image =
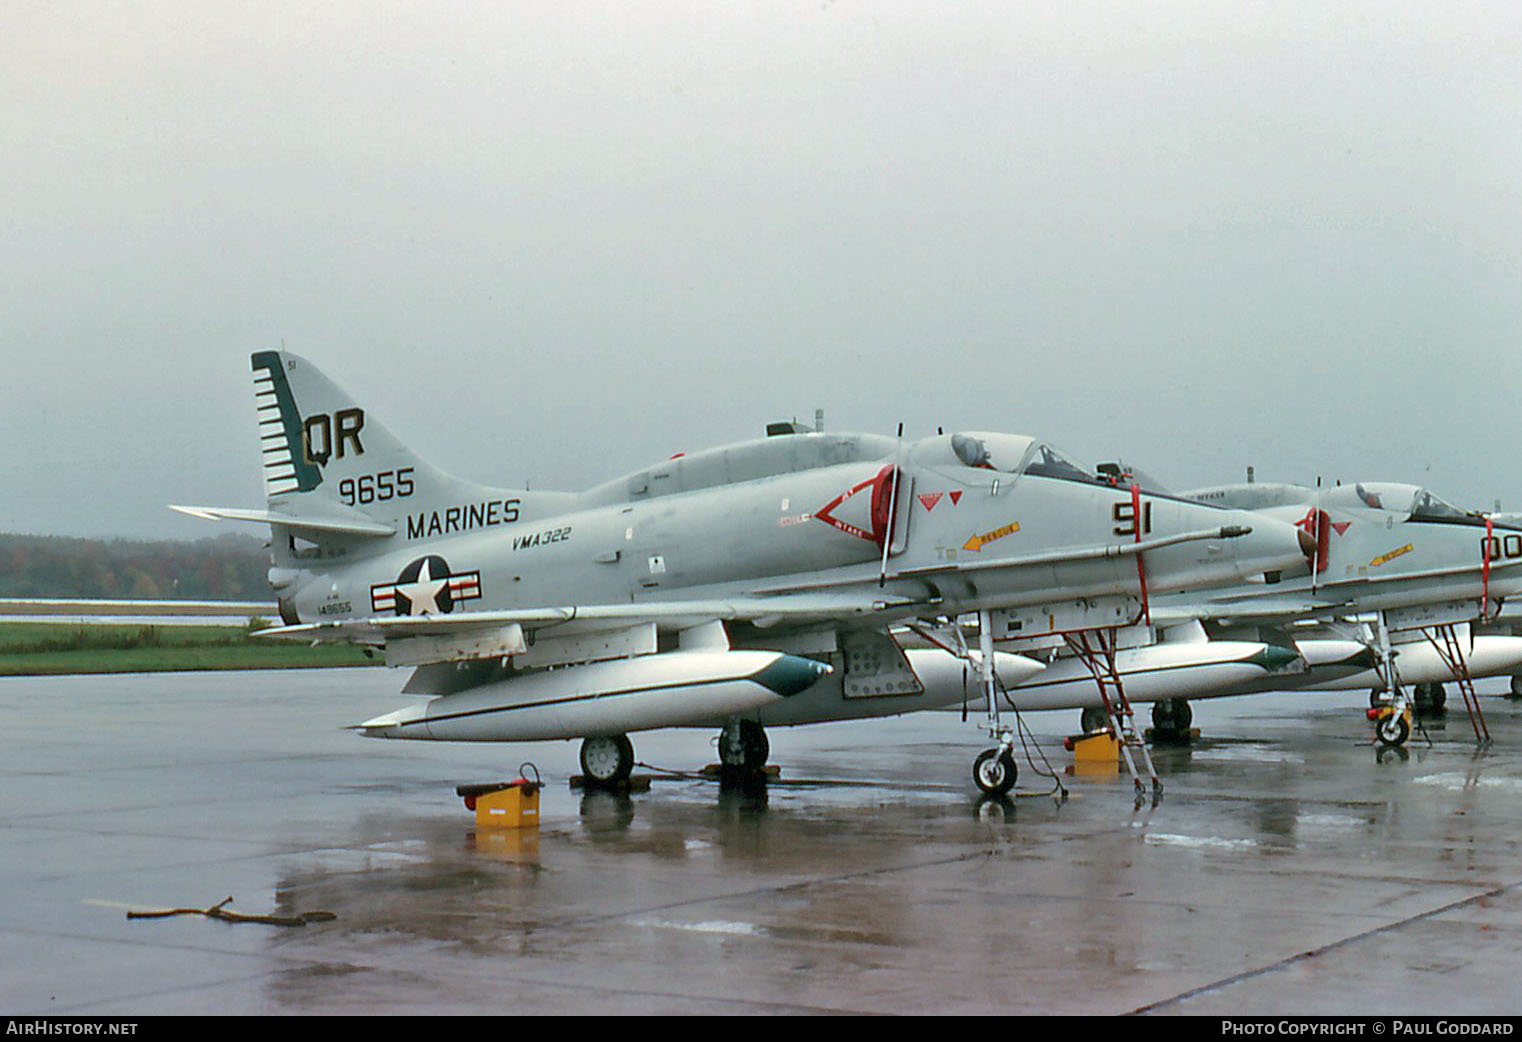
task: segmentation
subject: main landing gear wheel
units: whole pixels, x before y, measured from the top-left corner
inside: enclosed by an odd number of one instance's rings
[[[1382,717],[1376,724],[1376,737],[1381,744],[1393,746],[1402,746],[1410,736],[1411,728],[1409,721],[1404,713],[1392,712]]]
[[[1080,724],[1083,734],[1093,734],[1107,729],[1109,725],[1109,720],[1103,708],[1096,706],[1092,706],[1081,709]]]
[[[580,754],[580,761],[585,777],[599,785],[610,785],[627,780],[633,770],[634,760],[632,744],[626,735],[589,737],[583,741]]]
[[[1187,700],[1182,698],[1168,698],[1155,701],[1152,708],[1152,720],[1155,737],[1170,741],[1178,741],[1188,734],[1192,723],[1192,710]]]
[[[1418,714],[1427,715],[1439,715],[1444,713],[1446,704],[1446,694],[1442,683],[1416,684],[1413,690],[1414,708]]]
[[[1510,678],[1510,692],[1508,696],[1512,700],[1522,699],[1522,675],[1515,675]]]
[[[1008,750],[1000,748],[994,748],[983,751],[976,759],[973,768],[973,779],[981,791],[991,796],[1003,796],[1013,788],[1017,777],[1017,767],[1012,756]]]
[[[769,743],[763,727],[753,721],[743,720],[730,722],[721,731],[718,742],[718,750],[721,764],[724,768],[756,771],[764,767],[769,756]]]

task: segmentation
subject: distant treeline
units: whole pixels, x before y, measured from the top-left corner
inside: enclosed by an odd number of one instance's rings
[[[111,540],[0,534],[0,597],[31,598],[74,598],[269,601],[274,599],[266,578],[270,560],[262,538],[232,534],[190,542]]]

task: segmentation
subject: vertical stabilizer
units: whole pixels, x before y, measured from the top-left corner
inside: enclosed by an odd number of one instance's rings
[[[548,509],[562,509],[574,496],[563,493],[530,493],[475,484],[449,476],[417,457],[351,395],[334,384],[313,364],[286,351],[253,353],[251,359],[268,515],[318,542],[335,539],[372,538],[384,532],[410,542],[519,522]]]

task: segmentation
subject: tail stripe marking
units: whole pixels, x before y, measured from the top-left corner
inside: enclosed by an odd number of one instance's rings
[[[252,356],[258,428],[262,449],[266,496],[271,498],[296,492],[311,491],[322,481],[320,470],[301,457],[300,421],[295,402],[278,353],[262,352]]]

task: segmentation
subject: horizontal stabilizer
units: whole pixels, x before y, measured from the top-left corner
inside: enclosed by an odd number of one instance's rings
[[[356,518],[335,518],[304,516],[298,517],[269,509],[225,508],[171,505],[171,509],[198,518],[210,520],[227,520],[263,523],[291,528],[357,536],[384,537],[394,535],[396,530],[391,526]]]

